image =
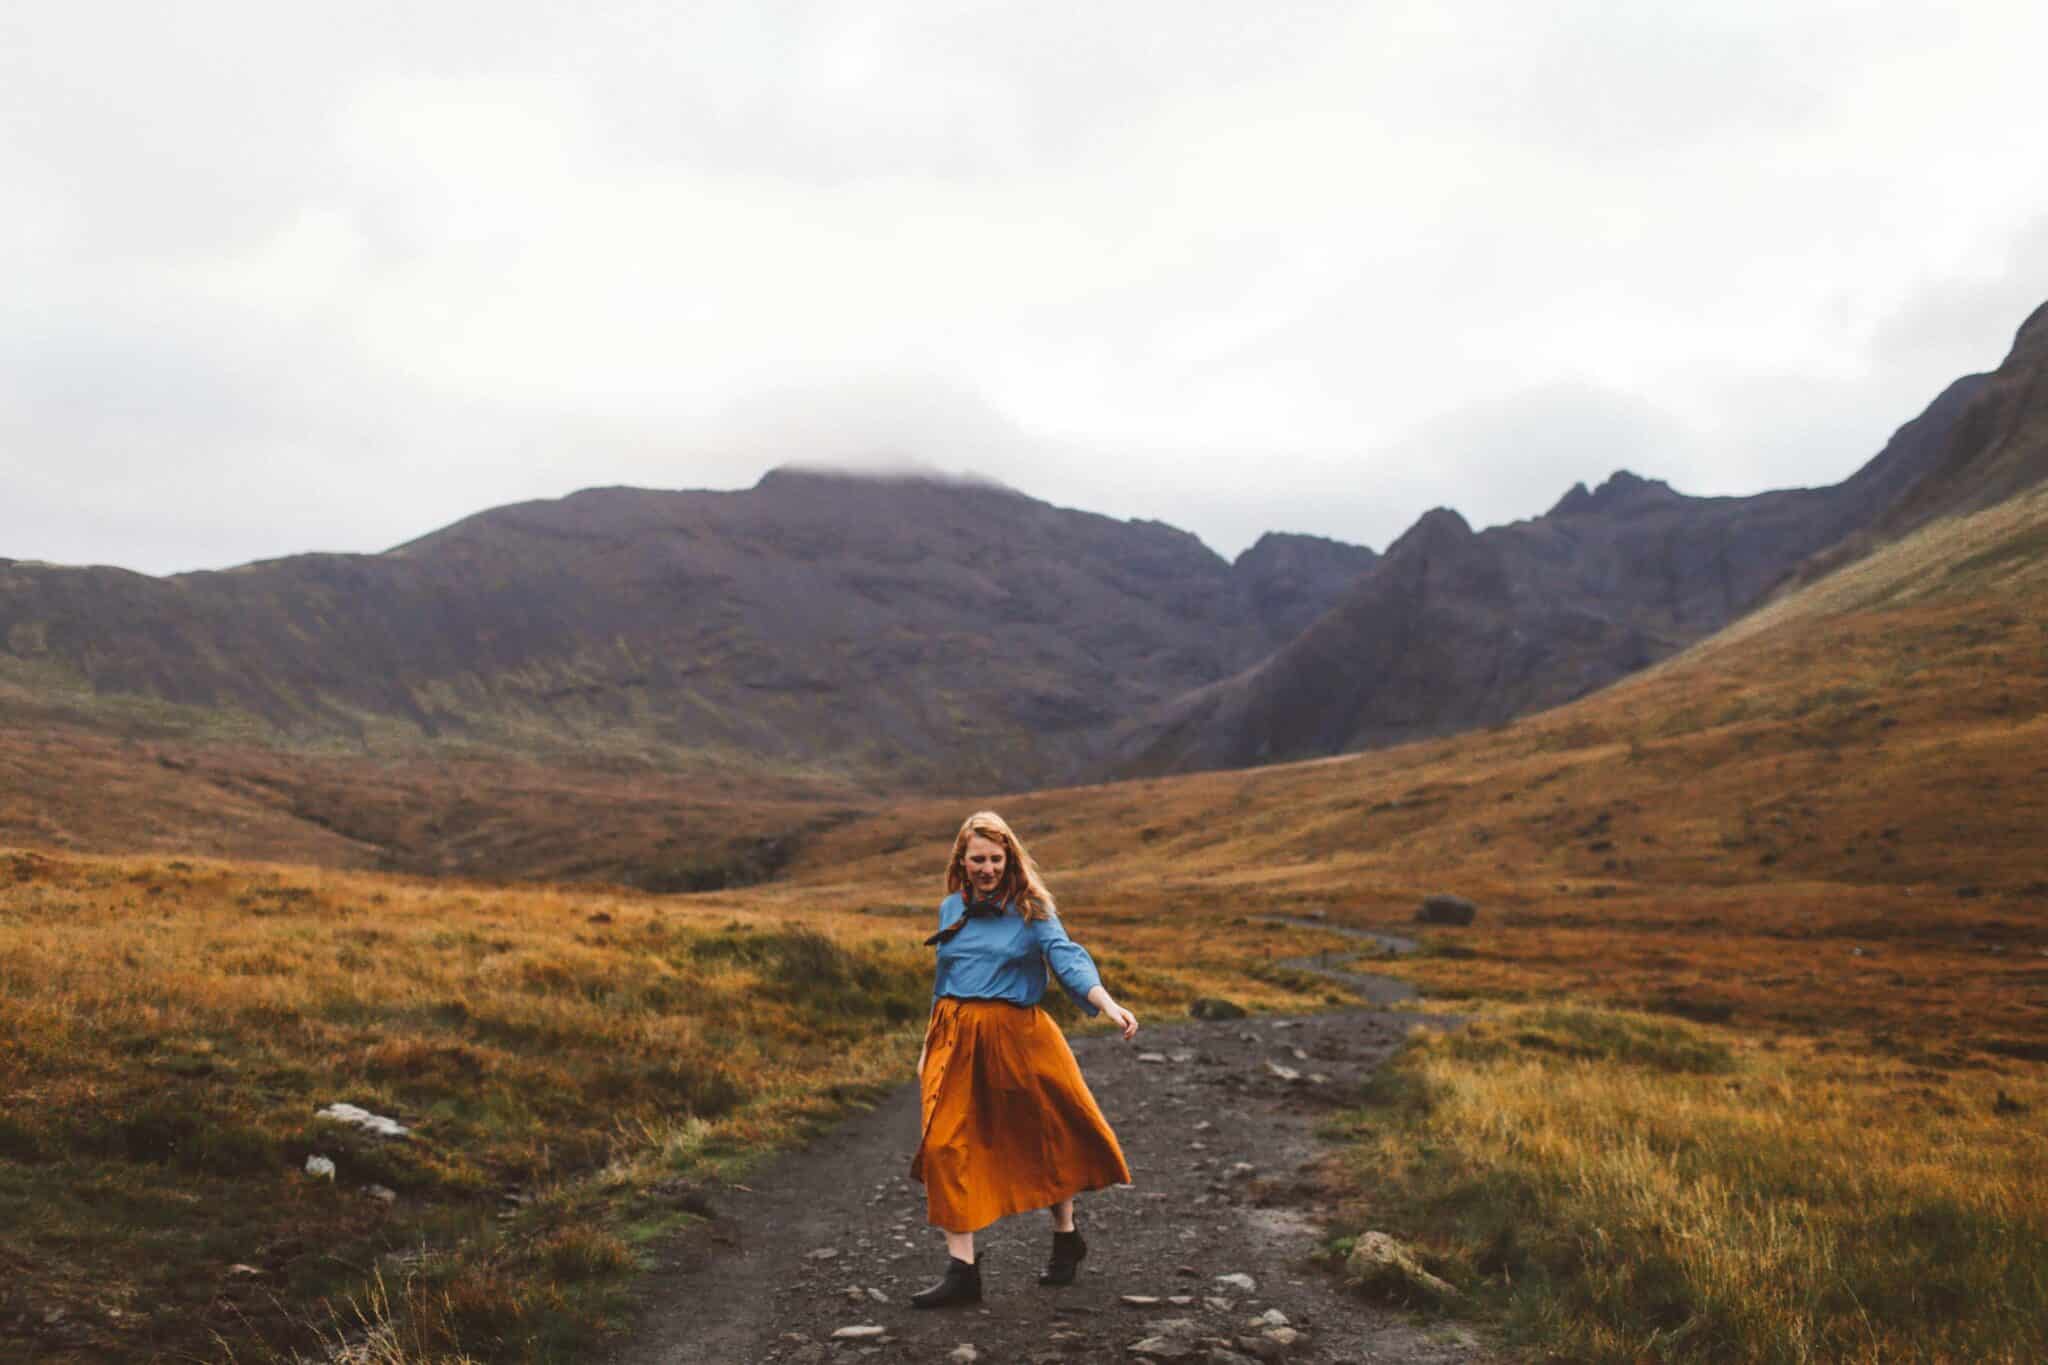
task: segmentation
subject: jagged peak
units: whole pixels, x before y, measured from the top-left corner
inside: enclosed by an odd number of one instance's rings
[[[1331,537],[1302,532],[1267,531],[1262,533],[1254,543],[1239,553],[1234,563],[1240,565],[1249,560],[1260,558],[1288,545],[1301,545],[1361,554],[1377,558],[1377,553],[1369,547]]]
[[[1584,481],[1574,483],[1566,493],[1550,510],[1546,515],[1554,517],[1575,515],[1592,509],[1593,497]]]
[[[1609,499],[1639,492],[1674,493],[1668,483],[1662,480],[1644,478],[1625,469],[1620,469],[1613,472],[1593,493],[1594,500]]]
[[[2013,344],[2014,351],[2033,341],[2048,338],[2048,302],[2044,302],[2032,312],[2016,331]]]
[[[1466,519],[1453,508],[1437,507],[1427,512],[1387,549],[1385,558],[1391,559],[1407,550],[1423,547],[1449,545],[1474,539],[1475,534]]]
[[[1575,483],[1550,511],[1549,516],[1572,516],[1605,511],[1625,502],[1634,502],[1646,499],[1674,499],[1683,497],[1662,480],[1645,478],[1625,469],[1615,471],[1595,489],[1589,490],[1583,481]]]

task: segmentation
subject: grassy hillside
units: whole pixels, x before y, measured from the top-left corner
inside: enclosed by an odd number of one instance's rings
[[[667,891],[706,890],[764,880],[778,872],[809,832],[848,818],[861,794],[839,783],[762,773],[678,775],[626,760],[546,766],[496,757],[396,758],[286,753],[256,745],[201,744],[168,738],[122,740],[62,723],[0,728],[0,845],[300,862],[345,869],[529,880],[576,880]]]

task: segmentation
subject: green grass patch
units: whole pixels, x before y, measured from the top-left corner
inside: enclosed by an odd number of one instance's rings
[[[1911,1099],[1907,1070],[1889,1061],[1793,1047],[1761,1049],[1713,1029],[1631,1012],[1559,1005],[1497,1009],[1461,1031],[1419,1040],[1364,1087],[1361,1105],[1325,1127],[1346,1143],[1356,1179],[1338,1227],[1347,1237],[1372,1227],[1416,1244],[1426,1266],[1461,1290],[1464,1311],[1495,1321],[1518,1346],[1568,1360],[1709,1362],[1888,1361],[2024,1362],[2048,1358],[2048,1225],[2043,1199],[2048,1140],[2039,1124],[1959,1115]]]

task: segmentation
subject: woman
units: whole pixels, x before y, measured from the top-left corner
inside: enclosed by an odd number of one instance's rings
[[[910,1174],[927,1187],[928,1221],[944,1230],[950,1259],[943,1279],[910,1299],[920,1309],[982,1300],[973,1233],[1008,1214],[1044,1206],[1053,1217],[1053,1247],[1041,1285],[1070,1284],[1087,1249],[1072,1216],[1074,1194],[1131,1181],[1119,1144],[1085,1084],[1059,1027],[1038,1006],[1050,971],[1085,1013],[1106,1015],[1130,1040],[1138,1020],[1108,994],[1087,951],[1066,936],[1054,902],[1028,852],[1000,816],[984,810],[967,817],[956,837],[947,871],[938,932],[925,941],[938,949],[932,1013],[919,1063],[923,1129]]]

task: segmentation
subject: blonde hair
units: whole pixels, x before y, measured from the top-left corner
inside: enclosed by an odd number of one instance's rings
[[[946,873],[946,892],[972,896],[963,860],[971,838],[978,836],[1004,846],[1006,864],[995,894],[1018,907],[1026,919],[1041,920],[1057,913],[1056,904],[1028,850],[998,813],[984,810],[970,815],[961,825],[953,846]]]

